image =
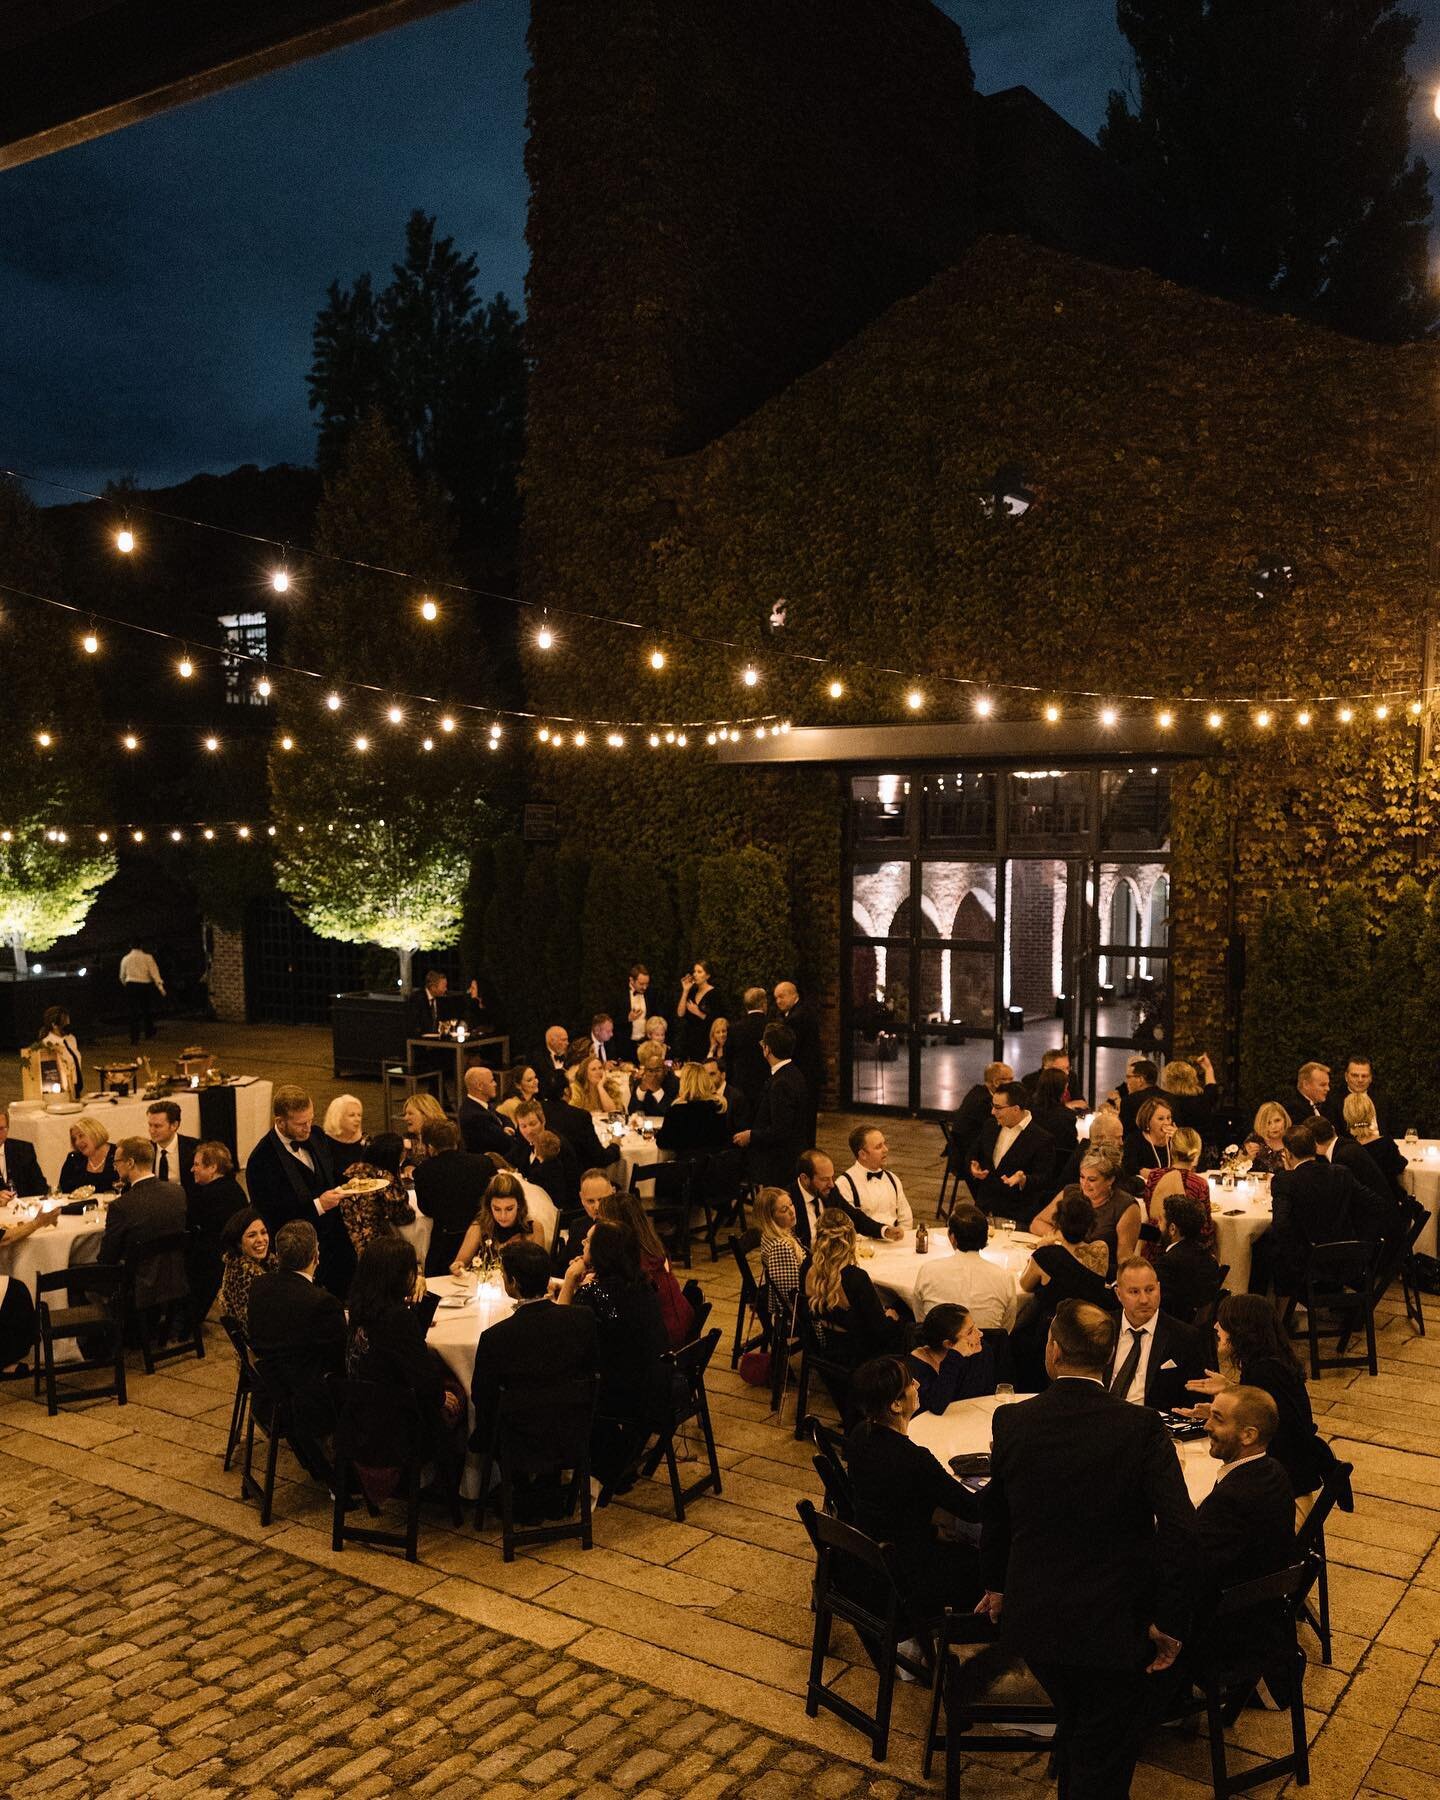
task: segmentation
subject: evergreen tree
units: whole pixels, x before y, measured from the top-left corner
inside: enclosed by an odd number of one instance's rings
[[[1410,155],[1409,106],[1415,90],[1404,68],[1418,20],[1388,0],[1118,0],[1117,20],[1135,53],[1135,103],[1113,92],[1100,142],[1156,195],[1177,233],[1170,273],[1232,297],[1274,306],[1364,338],[1395,342],[1423,335],[1436,320],[1436,306],[1428,271],[1429,170]]]
[[[634,889],[631,861],[615,851],[599,851],[591,860],[582,917],[581,976],[583,1003],[590,1012],[617,1005],[624,995],[629,968],[639,962],[651,971],[650,1005],[653,1011],[670,1012],[674,962],[674,916],[667,883],[661,870],[650,869],[640,903],[627,904],[616,899]],[[616,1035],[623,1035],[625,1020],[616,1020]]]
[[[699,867],[695,928],[696,954],[707,962],[725,1008],[732,1009],[737,995],[750,985],[769,986],[794,968],[794,948],[790,925],[788,895],[781,863],[772,853],[751,845],[702,860]]]
[[[1406,876],[1400,883],[1382,925],[1372,964],[1373,1004],[1369,1045],[1358,1041],[1351,1048],[1368,1048],[1375,1068],[1376,1082],[1396,1114],[1395,1127],[1402,1130],[1411,1123],[1432,1123],[1437,1115],[1434,1072],[1435,1040],[1427,1003],[1427,972],[1425,961],[1428,932],[1426,897],[1418,882]]]
[[[1322,1008],[1313,1049],[1313,1059],[1327,1062],[1332,1070],[1332,1083],[1338,1090],[1345,1061],[1353,1047],[1362,1047],[1369,1042],[1374,998],[1372,967],[1372,942],[1364,893],[1356,883],[1345,882],[1333,889],[1320,920],[1322,961],[1318,971],[1318,996]]]
[[[1284,891],[1274,896],[1250,936],[1242,1022],[1241,1087],[1252,1109],[1263,1100],[1282,1097],[1294,1091],[1298,1069],[1314,1057],[1318,1034],[1322,1030],[1327,1008],[1324,977],[1325,955],[1324,934],[1308,891]]]

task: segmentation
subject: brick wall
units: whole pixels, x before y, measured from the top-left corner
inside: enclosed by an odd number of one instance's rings
[[[211,924],[207,926],[210,960],[208,981],[210,998],[218,1019],[225,1022],[247,1023],[244,941],[243,932]]]

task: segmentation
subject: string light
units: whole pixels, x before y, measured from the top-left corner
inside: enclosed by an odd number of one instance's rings
[[[423,752],[431,752],[434,748],[434,742],[433,738],[426,736],[422,741],[421,747]]]
[[[612,732],[607,735],[606,742],[609,747],[616,749],[623,748],[625,741],[624,736],[617,732]],[[714,741],[712,733],[711,741]]]
[[[128,751],[134,751],[138,749],[139,741],[136,735],[132,733],[126,733],[121,740],[124,748]]]
[[[673,745],[676,740],[676,735],[674,731],[670,730],[665,733],[665,741],[667,745]],[[763,735],[763,727],[760,734]]]
[[[742,683],[749,688],[753,688],[757,686],[760,678],[758,670],[752,665],[747,665],[742,674]]]
[[[1308,727],[1311,722],[1312,714],[1308,708],[1301,708],[1296,715],[1296,722],[1299,727]]]
[[[183,655],[177,664],[177,673],[183,679],[190,679],[194,673],[194,666],[188,655]]]
[[[203,829],[202,836],[207,841],[213,841],[215,837],[215,833],[213,829],[208,827]]]
[[[432,599],[427,597],[421,602],[420,611],[422,618],[428,622],[434,622],[438,617],[438,608],[436,602]]]
[[[1388,719],[1389,713],[1389,706],[1383,702],[1375,706],[1374,711],[1374,715],[1377,720],[1383,722]]]
[[[208,751],[213,753],[219,750],[219,738],[213,736],[207,736],[204,740],[204,748]]]
[[[1218,730],[1224,724],[1223,714],[1213,709],[1207,715],[1206,723],[1211,730]]]
[[[543,724],[539,729],[537,735],[540,742],[548,742],[551,735],[550,729]]]
[[[1157,716],[1157,723],[1161,730],[1169,730],[1174,725],[1174,714],[1167,709],[1163,709]]]
[[[655,748],[659,747],[661,740],[658,734],[653,732],[649,734],[647,741],[650,747]]]
[[[39,747],[43,749],[47,749],[51,747],[54,741],[51,732],[42,730],[36,734],[36,741]]]
[[[686,733],[682,732],[677,735],[677,744],[681,747],[686,747],[688,741]]]
[[[273,824],[267,827],[267,836],[274,838],[277,833],[277,829]]]
[[[555,641],[554,634],[548,624],[542,624],[535,634],[535,645],[542,651],[549,651],[554,645]]]
[[[100,830],[97,835],[99,843],[108,844],[110,837],[110,833],[105,830]],[[9,833],[3,834],[8,842],[9,837]]]
[[[13,833],[9,830],[0,831],[0,841],[8,843],[13,841]],[[102,833],[102,842],[104,835]]]
[[[714,746],[717,742],[717,733],[712,731],[707,734],[706,740],[707,745]]]
[[[1348,706],[1341,706],[1338,710],[1337,716],[1340,724],[1349,724],[1353,718],[1353,710]]]
[[[828,684],[828,695],[833,700],[840,700],[843,696],[845,691],[842,681],[835,679]]]
[[[650,653],[649,662],[651,669],[657,672],[663,670],[666,665],[666,657],[663,651],[657,648]]]
[[[359,752],[363,753],[369,750],[370,744],[369,738],[363,734],[355,736],[354,743],[354,748]]]
[[[1099,717],[1101,725],[1108,728],[1115,726],[1118,721],[1118,715],[1115,708],[1107,706],[1101,710]]]
[[[576,747],[582,748],[586,745],[587,739],[586,733],[582,730],[577,730],[574,735],[574,743]]]
[[[342,699],[339,693],[333,691],[327,695],[324,703],[327,709],[333,713],[341,709]]]
[[[114,542],[117,550],[122,554],[128,555],[132,553],[136,546],[136,540],[132,529],[127,524],[122,526],[116,531]]]
[[[994,701],[987,695],[981,695],[974,700],[974,709],[977,715],[982,718],[987,718],[992,715],[994,708]]]
[[[249,826],[241,825],[238,829],[238,836],[243,840],[248,840],[251,834]]]
[[[280,748],[284,751],[288,752],[294,749],[294,741],[292,737],[288,735],[283,735],[280,740]]]
[[[440,728],[443,733],[453,733],[456,723],[453,717],[447,714],[442,716],[439,721]]]
[[[1408,711],[1413,718],[1420,718],[1423,708],[1423,703],[1419,700],[1414,700],[1409,703]]]
[[[917,711],[922,709],[925,703],[924,693],[917,689],[911,689],[906,696],[906,703],[911,711]]]
[[[554,733],[550,741],[553,748],[560,748],[564,746],[564,738],[562,733]]]
[[[92,627],[82,638],[82,647],[87,654],[92,655],[97,653],[100,646],[97,634]]]
[[[1272,716],[1268,709],[1261,708],[1255,715],[1254,724],[1260,729],[1267,729],[1272,721]]]
[[[390,724],[397,726],[404,722],[404,711],[398,704],[392,704],[387,709],[386,716]]]
[[[132,841],[138,844],[144,841],[144,834],[143,830],[137,829],[131,832]]]
[[[270,577],[270,584],[275,593],[284,594],[288,592],[291,584],[291,579],[287,568],[282,564],[272,571]]]
[[[182,839],[182,834],[179,829],[172,829],[169,835],[172,842],[179,843]]]
[[[1047,704],[1044,709],[1044,717],[1047,723],[1057,723],[1061,716],[1060,708],[1052,702]]]
[[[268,699],[272,693],[272,685],[268,678],[262,676],[256,685],[255,692],[262,699]]]

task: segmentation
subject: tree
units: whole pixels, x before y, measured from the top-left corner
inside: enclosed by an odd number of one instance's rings
[[[280,738],[271,752],[270,773],[278,881],[309,926],[322,936],[394,949],[406,981],[411,951],[441,949],[458,941],[473,841],[488,824],[473,769],[456,767],[471,752],[464,732],[441,732],[433,709],[407,697],[399,700],[404,722],[391,726],[383,708],[390,697],[433,694],[439,676],[468,690],[475,679],[468,639],[439,625],[437,637],[418,628],[414,601],[390,576],[328,556],[411,570],[438,582],[448,574],[445,534],[436,497],[411,474],[384,420],[372,411],[353,429],[340,469],[327,484],[315,525],[318,556],[290,628],[290,659],[328,683],[373,682],[382,671],[390,689],[366,704],[353,695],[334,715],[323,708],[319,683],[292,676],[279,685],[279,724],[296,746],[287,752]]]
[[[1354,882],[1339,883],[1330,894],[1320,920],[1322,962],[1318,970],[1317,996],[1321,1005],[1312,1052],[1313,1058],[1330,1063],[1333,1082],[1338,1088],[1345,1060],[1351,1050],[1368,1043],[1374,1007],[1372,945],[1365,894]]]
[[[581,983],[584,1005],[592,1012],[615,1006],[624,995],[629,968],[639,962],[651,972],[651,1011],[668,1013],[673,1009],[674,914],[664,870],[649,869],[641,897],[635,894],[633,862],[618,852],[603,849],[592,856],[582,914]],[[616,1020],[617,1035],[623,1035],[625,1020]]]
[[[524,439],[526,368],[521,320],[502,293],[485,303],[477,293],[478,264],[473,256],[461,257],[451,237],[437,237],[435,219],[417,210],[407,222],[403,260],[392,267],[391,282],[377,293],[367,273],[347,287],[333,282],[314,326],[309,406],[318,414],[318,460],[323,471],[334,472],[360,419],[374,409],[382,413],[415,472],[437,481],[453,506],[462,544],[498,568],[514,568],[520,516],[518,480]]]
[[[1397,1128],[1434,1119],[1436,1113],[1435,1040],[1426,994],[1427,905],[1420,883],[1408,877],[1401,880],[1383,922],[1372,962],[1373,1013],[1372,1041],[1368,1045],[1358,1041],[1350,1047],[1369,1051],[1375,1065],[1377,1085],[1395,1112]]]
[[[1116,16],[1135,54],[1135,102],[1112,92],[1101,144],[1153,192],[1176,229],[1171,274],[1232,297],[1269,305],[1362,337],[1395,342],[1424,335],[1437,316],[1427,268],[1428,169],[1410,156],[1409,107],[1414,90],[1404,65],[1419,22],[1390,0],[1125,0],[1119,0]]]
[[[1242,1021],[1242,1090],[1254,1104],[1293,1092],[1299,1066],[1314,1057],[1318,1030],[1325,1014],[1323,933],[1310,894],[1302,890],[1276,893],[1251,936]]]
[[[697,955],[706,960],[726,1006],[734,1006],[734,997],[751,984],[767,987],[794,968],[794,947],[790,927],[788,894],[781,864],[773,854],[752,845],[703,859],[699,865],[695,933]]]

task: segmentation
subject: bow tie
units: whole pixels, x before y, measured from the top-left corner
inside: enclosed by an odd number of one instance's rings
[[[872,1181],[879,1180],[883,1178],[885,1171],[881,1170],[875,1171],[866,1171],[867,1180]]]

